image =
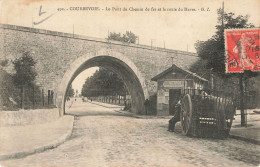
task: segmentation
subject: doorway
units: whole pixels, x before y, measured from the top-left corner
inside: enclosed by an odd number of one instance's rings
[[[179,100],[179,98],[181,95],[181,89],[170,89],[169,92],[169,113],[170,115],[174,115],[175,114],[175,110],[176,110],[175,106]]]

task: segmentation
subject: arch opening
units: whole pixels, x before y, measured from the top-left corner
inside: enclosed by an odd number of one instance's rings
[[[145,113],[144,105],[144,101],[148,98],[148,94],[145,83],[144,79],[139,71],[135,65],[131,61],[121,54],[116,52],[104,53],[89,54],[81,57],[74,61],[69,68],[63,77],[59,85],[57,93],[56,104],[60,111],[61,117],[65,112],[66,94],[70,85],[75,78],[83,71],[89,68],[97,66],[99,67],[103,67],[119,75],[122,79],[126,86],[129,93],[131,97],[131,111],[135,113],[141,114]]]

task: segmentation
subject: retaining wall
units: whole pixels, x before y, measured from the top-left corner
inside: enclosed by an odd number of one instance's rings
[[[46,109],[28,110],[10,111],[1,111],[0,114],[0,126],[20,126],[36,124],[41,124],[51,122],[57,120],[59,117],[59,112],[57,108],[53,108],[55,109]]]

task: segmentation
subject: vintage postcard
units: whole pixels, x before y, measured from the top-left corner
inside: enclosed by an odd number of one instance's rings
[[[124,167],[148,167],[161,166],[165,167],[194,166],[260,166],[260,85],[259,64],[260,0],[252,0],[117,0],[0,0],[0,166],[7,167],[15,166],[64,167],[70,166],[87,167]]]

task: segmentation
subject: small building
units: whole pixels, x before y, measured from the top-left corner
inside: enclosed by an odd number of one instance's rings
[[[185,89],[203,89],[206,85],[208,81],[208,80],[205,79],[187,70],[185,70],[173,64],[171,67],[161,73],[157,75],[150,80],[155,81],[157,81],[157,115],[174,115],[175,111],[175,106],[179,100],[180,97],[184,90]]]

